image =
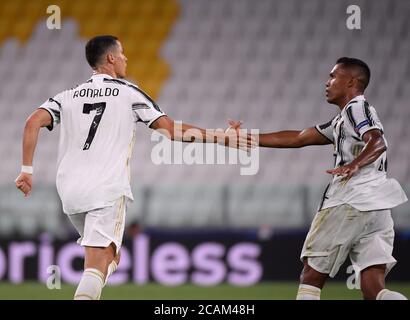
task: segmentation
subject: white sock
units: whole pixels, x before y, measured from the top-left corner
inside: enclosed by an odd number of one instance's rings
[[[92,268],[88,268],[84,270],[84,271],[81,279],[74,296],[74,300],[99,300],[101,293],[104,281],[104,274],[100,271],[96,269]]]
[[[299,287],[297,295],[296,300],[320,300],[321,289],[313,286],[304,284],[300,284]]]
[[[104,287],[107,284],[108,280],[108,279],[116,270],[118,266],[116,262],[113,260],[108,267],[106,279],[105,277]]]
[[[376,299],[377,300],[408,300],[405,296],[398,292],[387,290],[389,289],[383,289],[377,294]]]

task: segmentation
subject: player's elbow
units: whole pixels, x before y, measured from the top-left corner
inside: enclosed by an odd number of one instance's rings
[[[307,145],[305,141],[296,139],[291,146],[291,148],[301,148]]]
[[[173,141],[177,140],[174,134],[174,133],[166,131],[164,131],[160,133],[168,139],[172,141]]]
[[[172,130],[174,129],[170,130],[165,134],[167,138],[171,140],[172,141],[176,141],[178,140],[174,130]]]
[[[387,151],[388,148],[386,144],[383,142],[382,146],[380,148],[382,153],[386,151]]]
[[[382,137],[378,137],[377,139],[377,143],[378,149],[382,152],[388,151],[387,150],[387,146],[384,139]]]
[[[31,116],[26,120],[25,125],[25,131],[29,131],[38,130],[41,128],[41,122],[35,117]]]
[[[383,139],[382,138],[378,138],[375,143],[374,145],[374,149],[375,153],[379,154],[379,155],[387,151],[387,146]]]
[[[174,131],[171,129],[167,127],[158,127],[154,129],[163,136],[171,140],[175,140],[174,135]]]
[[[295,137],[291,143],[291,148],[301,148],[307,146],[309,143],[308,139],[304,136],[301,134],[299,134],[299,135]]]
[[[293,138],[291,142],[291,147],[294,148],[300,148],[311,145],[316,144],[316,142],[313,138],[311,133],[311,129],[307,129],[300,131],[296,131]]]

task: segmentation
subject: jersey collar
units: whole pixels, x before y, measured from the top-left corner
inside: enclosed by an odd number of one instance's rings
[[[99,73],[93,73],[93,74],[90,79],[95,78],[103,78],[114,79],[113,77],[107,74]]]
[[[87,82],[92,82],[93,79],[101,79],[103,78],[114,79],[113,77],[107,74],[97,73],[93,73],[91,77],[85,82],[89,83]]]

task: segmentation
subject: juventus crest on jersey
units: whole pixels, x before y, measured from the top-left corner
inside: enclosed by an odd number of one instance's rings
[[[360,211],[380,210],[394,207],[406,201],[407,199],[402,189],[396,180],[392,179],[387,179],[386,175],[387,171],[387,156],[385,151],[376,161],[360,169],[349,181],[345,181],[342,176],[334,176],[332,181],[327,187],[321,204],[319,209],[322,209],[348,203]],[[362,94],[351,100],[342,110],[341,113],[336,116],[330,121],[324,124],[315,126],[317,130],[334,144],[335,167],[339,167],[350,163],[358,156],[364,147],[363,135],[370,130],[380,130],[387,147],[387,142],[384,135],[384,129],[377,115],[375,108],[369,105]]]
[[[160,117],[165,115],[151,98],[136,86],[128,81],[116,79],[104,74],[95,74],[88,81],[72,89],[64,91],[51,98],[38,108],[46,109],[51,115],[54,122],[47,129],[52,130],[55,125],[61,123],[58,163],[56,184],[59,195],[62,201],[64,213],[73,214],[113,205],[120,197],[124,195],[133,200],[130,184],[130,171],[129,164],[135,137],[135,122],[142,122],[149,126]]]

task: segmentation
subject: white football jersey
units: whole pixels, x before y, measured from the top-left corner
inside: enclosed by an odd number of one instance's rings
[[[407,201],[407,197],[398,182],[394,179],[387,179],[387,156],[385,151],[376,161],[362,168],[346,182],[342,176],[334,176],[331,182],[326,189],[319,207],[319,210],[343,204],[349,204],[358,210],[363,211],[379,210],[392,208]],[[321,125],[317,125],[316,129],[329,140],[333,143],[334,147],[335,164],[335,168],[348,164],[354,160],[360,153],[364,147],[363,135],[368,131],[376,129],[381,131],[386,145],[388,145],[383,132],[383,127],[374,108],[368,104],[363,95],[354,98],[342,109],[341,113],[336,116],[329,122]]]
[[[74,214],[113,205],[123,195],[133,200],[130,184],[130,159],[134,143],[136,122],[142,122],[149,126],[160,117],[165,115],[150,97],[135,85],[127,81],[116,79],[104,74],[95,74],[86,82],[72,89],[64,91],[51,98],[39,107],[48,111],[52,117],[53,122],[47,129],[52,130],[55,125],[61,123],[61,127],[56,184],[59,195],[62,201],[64,213]]]

